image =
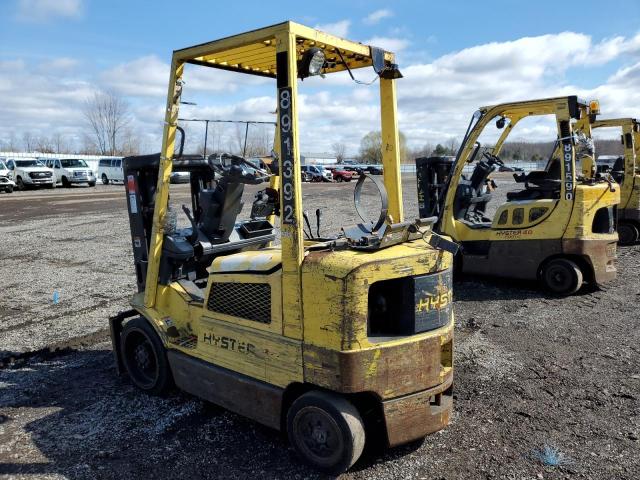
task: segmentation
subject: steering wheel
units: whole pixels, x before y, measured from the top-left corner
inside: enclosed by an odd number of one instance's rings
[[[491,165],[495,165],[504,166],[504,163],[498,156],[491,153],[487,151],[485,151],[484,153],[483,151],[483,155],[487,160],[490,166]]]
[[[227,153],[222,153],[218,154],[213,154],[209,156],[209,162],[214,170],[218,172],[222,178],[229,182],[235,183],[252,184],[259,184],[267,181],[271,178],[268,173],[258,168],[244,158],[240,156]],[[248,167],[257,173],[253,174],[242,167]]]

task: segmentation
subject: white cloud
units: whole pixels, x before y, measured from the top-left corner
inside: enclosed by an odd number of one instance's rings
[[[24,21],[44,22],[58,18],[77,18],[81,16],[83,8],[82,0],[18,0],[17,11],[17,18]]]
[[[399,123],[412,145],[445,141],[453,136],[460,138],[474,110],[480,106],[515,100],[574,94],[587,98],[600,98],[604,116],[638,116],[637,107],[640,103],[640,36],[617,37],[594,43],[589,35],[572,32],[560,33],[478,45],[444,55],[431,61],[417,61],[400,66],[405,77],[397,82]],[[168,64],[154,56],[146,56],[85,76],[73,59],[54,58],[42,62],[43,68],[18,60],[0,62],[0,140],[14,132],[19,138],[24,131],[43,132],[48,135],[57,128],[79,133],[83,130],[82,103],[97,88],[111,88],[126,96],[131,103],[136,132],[153,140],[148,143],[157,149],[159,145],[169,70]],[[313,77],[299,84],[300,137],[303,151],[328,152],[332,143],[340,140],[346,142],[352,152],[357,151],[360,138],[369,131],[380,128],[378,105],[379,88],[377,82],[370,86],[357,85],[344,72],[324,78]],[[185,75],[186,82],[184,99],[196,101],[199,105],[181,109],[185,117],[272,120],[275,103],[273,82],[267,79],[188,65]],[[617,70],[603,81],[591,82],[588,77],[569,73],[599,68],[616,60]],[[545,137],[550,133],[539,125],[533,125],[519,132],[535,141]],[[402,38],[390,38],[396,45],[384,44],[374,37],[368,43],[398,51],[406,47]],[[375,76],[369,67],[353,71],[357,78],[369,80]],[[199,135],[195,125],[192,129],[193,139]]]
[[[117,65],[101,73],[100,80],[103,85],[125,95],[147,97],[166,97],[170,65],[162,61],[156,55],[150,55]],[[202,91],[216,92],[225,91],[236,91],[239,86],[248,84],[259,85],[269,81],[265,78],[248,75],[238,75],[231,72],[209,68],[193,67],[187,66],[184,77],[185,83],[185,92]]]
[[[348,35],[349,29],[351,24],[351,20],[342,20],[333,23],[319,24],[314,27],[315,28],[322,31],[336,36],[346,38]]]
[[[408,40],[401,38],[385,37],[377,36],[369,39],[363,42],[365,44],[383,48],[388,51],[396,53],[401,51],[405,49],[410,43]]]
[[[393,16],[393,12],[388,9],[380,9],[371,13],[364,18],[363,21],[365,24],[372,25],[376,24],[383,19]]]

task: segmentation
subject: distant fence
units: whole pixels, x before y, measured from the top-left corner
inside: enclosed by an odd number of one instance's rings
[[[543,170],[546,165],[546,161],[537,162],[535,161],[521,161],[519,162],[505,163],[506,166],[510,167],[514,167],[521,168],[527,173],[534,170]],[[401,164],[401,173],[415,173],[416,169],[415,164],[410,163],[408,164]],[[463,173],[468,174],[472,173],[474,166],[473,164],[468,164],[463,169]]]

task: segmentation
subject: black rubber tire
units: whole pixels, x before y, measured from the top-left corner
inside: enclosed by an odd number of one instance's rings
[[[364,424],[356,407],[344,398],[336,394],[320,391],[311,391],[304,394],[294,401],[287,413],[287,432],[290,443],[301,458],[307,463],[319,470],[330,475],[338,475],[349,469],[361,456],[365,443],[365,431]]]
[[[6,192],[7,193],[13,193],[14,189],[15,188],[11,185],[7,187]]]
[[[542,267],[540,277],[546,289],[554,295],[565,296],[571,295],[577,292],[582,286],[584,278],[583,273],[578,265],[574,262],[568,259],[561,258],[557,258],[548,262]]]
[[[338,183],[342,183],[343,181],[343,177],[341,176],[337,176],[336,178],[336,182]]]
[[[26,188],[26,187],[21,177],[19,175],[16,179],[16,188],[21,191],[25,190]]]
[[[61,180],[62,187],[65,188],[69,188],[71,185],[67,178],[64,175]]]
[[[141,390],[154,395],[162,395],[171,389],[174,384],[165,349],[158,335],[145,318],[140,317],[125,323],[120,339],[120,345],[122,360],[126,370],[133,384]]]
[[[619,244],[625,246],[632,245],[639,241],[640,233],[638,229],[634,224],[625,222],[619,224],[618,227]]]
[[[96,186],[96,182],[89,182],[88,185],[90,187],[94,187]]]
[[[107,176],[103,173],[101,177],[102,182],[104,185],[108,185],[109,184],[109,180]]]

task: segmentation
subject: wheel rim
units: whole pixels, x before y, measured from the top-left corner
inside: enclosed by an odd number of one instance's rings
[[[142,333],[138,331],[132,331],[127,336],[125,342],[125,360],[127,364],[129,372],[136,384],[144,388],[151,388],[154,384],[158,375],[158,364],[156,355],[152,345],[148,338]]]
[[[563,292],[571,289],[575,280],[574,279],[571,271],[561,264],[556,264],[548,267],[545,277],[547,285],[553,290],[557,292]]]
[[[316,463],[330,465],[339,461],[345,448],[344,441],[341,434],[341,431],[335,420],[323,410],[316,407],[307,407],[301,410],[297,414],[294,421],[294,433],[299,447],[307,458],[311,459]]]
[[[623,245],[628,245],[634,243],[637,239],[637,235],[634,226],[625,224],[623,224],[618,226],[619,243]]]

